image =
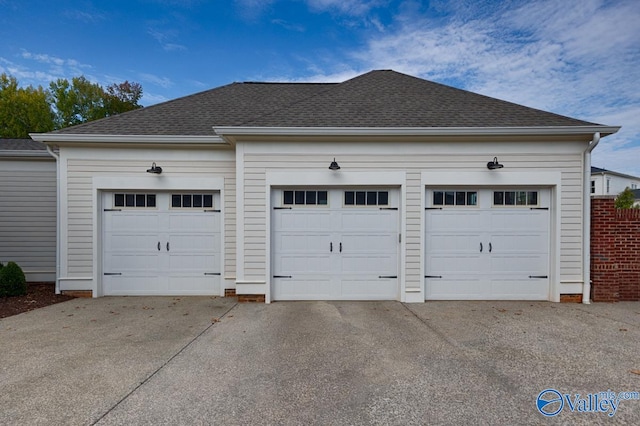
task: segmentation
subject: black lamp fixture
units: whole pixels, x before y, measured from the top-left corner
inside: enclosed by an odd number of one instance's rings
[[[156,166],[156,164],[154,161],[151,168],[146,170],[147,173],[157,174],[161,174],[162,173],[162,169],[160,166]]]
[[[329,167],[329,169],[335,171],[340,169],[340,167],[336,161],[334,156],[334,159],[331,163]]]
[[[499,163],[496,156],[493,160],[487,163],[487,168],[490,170],[499,169],[504,167],[504,165]]]

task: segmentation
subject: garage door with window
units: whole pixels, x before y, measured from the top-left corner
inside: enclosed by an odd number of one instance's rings
[[[274,190],[272,194],[272,270],[273,276],[272,299],[277,300],[394,300],[398,299],[399,191],[392,189],[340,189],[302,188]]]
[[[104,295],[220,295],[221,275],[221,225],[219,203],[219,193],[172,193],[126,192],[103,192],[103,261],[102,286]]]
[[[425,246],[425,297],[431,300],[549,300],[549,291],[550,213],[549,209],[550,191],[545,188],[503,189],[445,189],[435,188],[426,190]]]

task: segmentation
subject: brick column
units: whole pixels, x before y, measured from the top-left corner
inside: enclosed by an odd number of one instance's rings
[[[619,278],[616,251],[616,239],[617,223],[616,219],[615,198],[610,196],[592,197],[591,202],[591,279],[592,283],[591,292],[591,299],[596,302],[614,302],[619,300]]]

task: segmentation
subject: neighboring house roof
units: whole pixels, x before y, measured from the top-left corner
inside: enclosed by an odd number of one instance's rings
[[[50,134],[201,136],[215,135],[214,127],[280,127],[425,128],[579,127],[600,125],[507,102],[388,70],[380,70],[367,73],[341,83],[235,83],[170,101],[99,120],[55,131]]]
[[[605,169],[592,166],[591,169],[591,175],[596,175],[600,174],[603,175],[607,174],[620,177],[637,180],[640,180],[640,177],[632,176],[634,175],[629,175]]]
[[[50,157],[50,154],[46,150],[46,146],[44,143],[28,139],[0,139],[0,157]]]

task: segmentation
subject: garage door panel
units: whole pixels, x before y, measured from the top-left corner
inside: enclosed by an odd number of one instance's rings
[[[157,250],[159,239],[158,235],[154,234],[148,234],[134,233],[128,234],[112,233],[110,237],[105,242],[105,249],[109,252],[128,253],[132,254],[141,253],[147,253],[152,250]]]
[[[427,290],[426,295],[428,299],[435,300],[456,300],[460,299],[471,300],[480,300],[486,298],[486,291],[483,291],[483,287],[477,276],[460,276],[453,280],[441,278],[427,280]]]
[[[106,212],[107,221],[106,225],[115,230],[116,229],[122,232],[134,231],[140,233],[148,232],[155,233],[159,226],[159,214],[138,212],[133,213],[111,212]]]
[[[123,254],[112,254],[110,257],[110,261],[105,263],[105,272],[130,273],[137,271],[156,271],[160,269],[160,257],[156,254],[137,254],[125,253]]]
[[[384,230],[392,232],[397,232],[397,212],[375,209],[369,209],[365,211],[344,211],[340,212],[341,218],[341,230],[351,232],[355,231],[368,232],[370,231],[377,232]]]
[[[315,275],[311,274],[299,274],[297,279],[276,279],[276,283],[273,296],[275,300],[329,300],[339,298],[339,291],[335,283],[329,277],[323,278],[319,278]]]
[[[275,248],[278,252],[287,253],[296,253],[303,252],[308,254],[315,253],[322,253],[330,251],[331,243],[331,234],[321,234],[311,233],[307,234],[301,233],[279,232],[275,234],[274,239]]]
[[[104,277],[103,284],[104,293],[108,295],[157,295],[159,292],[166,293],[168,290],[167,280],[160,280],[154,275],[133,274],[129,276],[115,277]]]
[[[328,205],[321,207],[317,206],[299,205],[276,207],[272,212],[272,253],[273,291],[272,296],[274,300],[382,300],[397,299],[398,279],[378,279],[379,276],[398,276],[398,210],[383,210],[376,205],[366,206],[344,205],[343,190],[336,189],[328,191]],[[277,189],[274,193],[274,200],[279,201]]]
[[[467,210],[462,211],[440,210],[430,210],[427,219],[427,227],[434,230],[445,233],[452,232],[469,232],[469,230],[476,232],[480,229],[485,228],[488,224],[486,218],[479,211]]]
[[[342,244],[342,252],[346,254],[351,253],[376,253],[383,252],[387,253],[397,246],[397,231],[393,234],[379,234],[353,233],[346,233],[342,235],[340,239]]]
[[[512,206],[493,206],[493,191],[488,189],[477,189],[478,199],[477,206],[443,206],[441,210],[426,209],[425,232],[425,294],[427,299],[508,299],[533,300],[548,299],[548,279],[534,281],[528,276],[549,276],[549,211],[546,207]],[[538,201],[548,200],[548,191],[540,189]],[[442,279],[428,278],[441,275]]]
[[[537,279],[530,279],[526,276],[519,279],[511,277],[502,279],[498,278],[492,281],[491,286],[491,293],[496,300],[548,300],[548,280]]]
[[[308,209],[297,209],[293,210],[278,210],[274,212],[275,220],[275,229],[285,232],[297,230],[302,231],[329,231],[331,228],[331,212],[326,209],[319,211]],[[304,214],[299,213],[304,210]]]
[[[363,275],[377,276],[378,275],[397,275],[397,257],[388,255],[343,255],[340,259],[341,270],[345,273],[359,273]]]
[[[481,234],[477,233],[457,233],[447,234],[433,233],[430,237],[427,251],[441,253],[453,252],[456,253],[476,253],[480,251]]]
[[[184,212],[169,213],[169,228],[173,231],[171,232],[196,234],[200,232],[200,230],[209,230],[220,229],[220,213],[206,213]]]
[[[191,294],[220,295],[221,268],[221,226],[219,213],[169,208],[171,195],[159,192],[156,196],[156,208],[131,207],[114,210],[108,210],[103,213],[103,294],[136,295],[170,295]],[[103,202],[106,207],[112,205],[113,193],[104,193]]]
[[[356,277],[345,276],[341,281],[341,291],[342,297],[346,299],[365,300],[387,300],[397,298],[397,279],[382,279],[376,278],[364,279]]]
[[[275,274],[278,275],[285,275],[309,272],[321,274],[331,270],[331,260],[329,254],[324,254],[311,257],[300,255],[281,255],[276,263]]]
[[[493,232],[510,231],[522,232],[531,231],[540,232],[541,229],[545,229],[548,222],[548,211],[532,211],[528,209],[516,212],[510,211],[501,211],[501,209],[495,209],[492,213],[490,226]]]

